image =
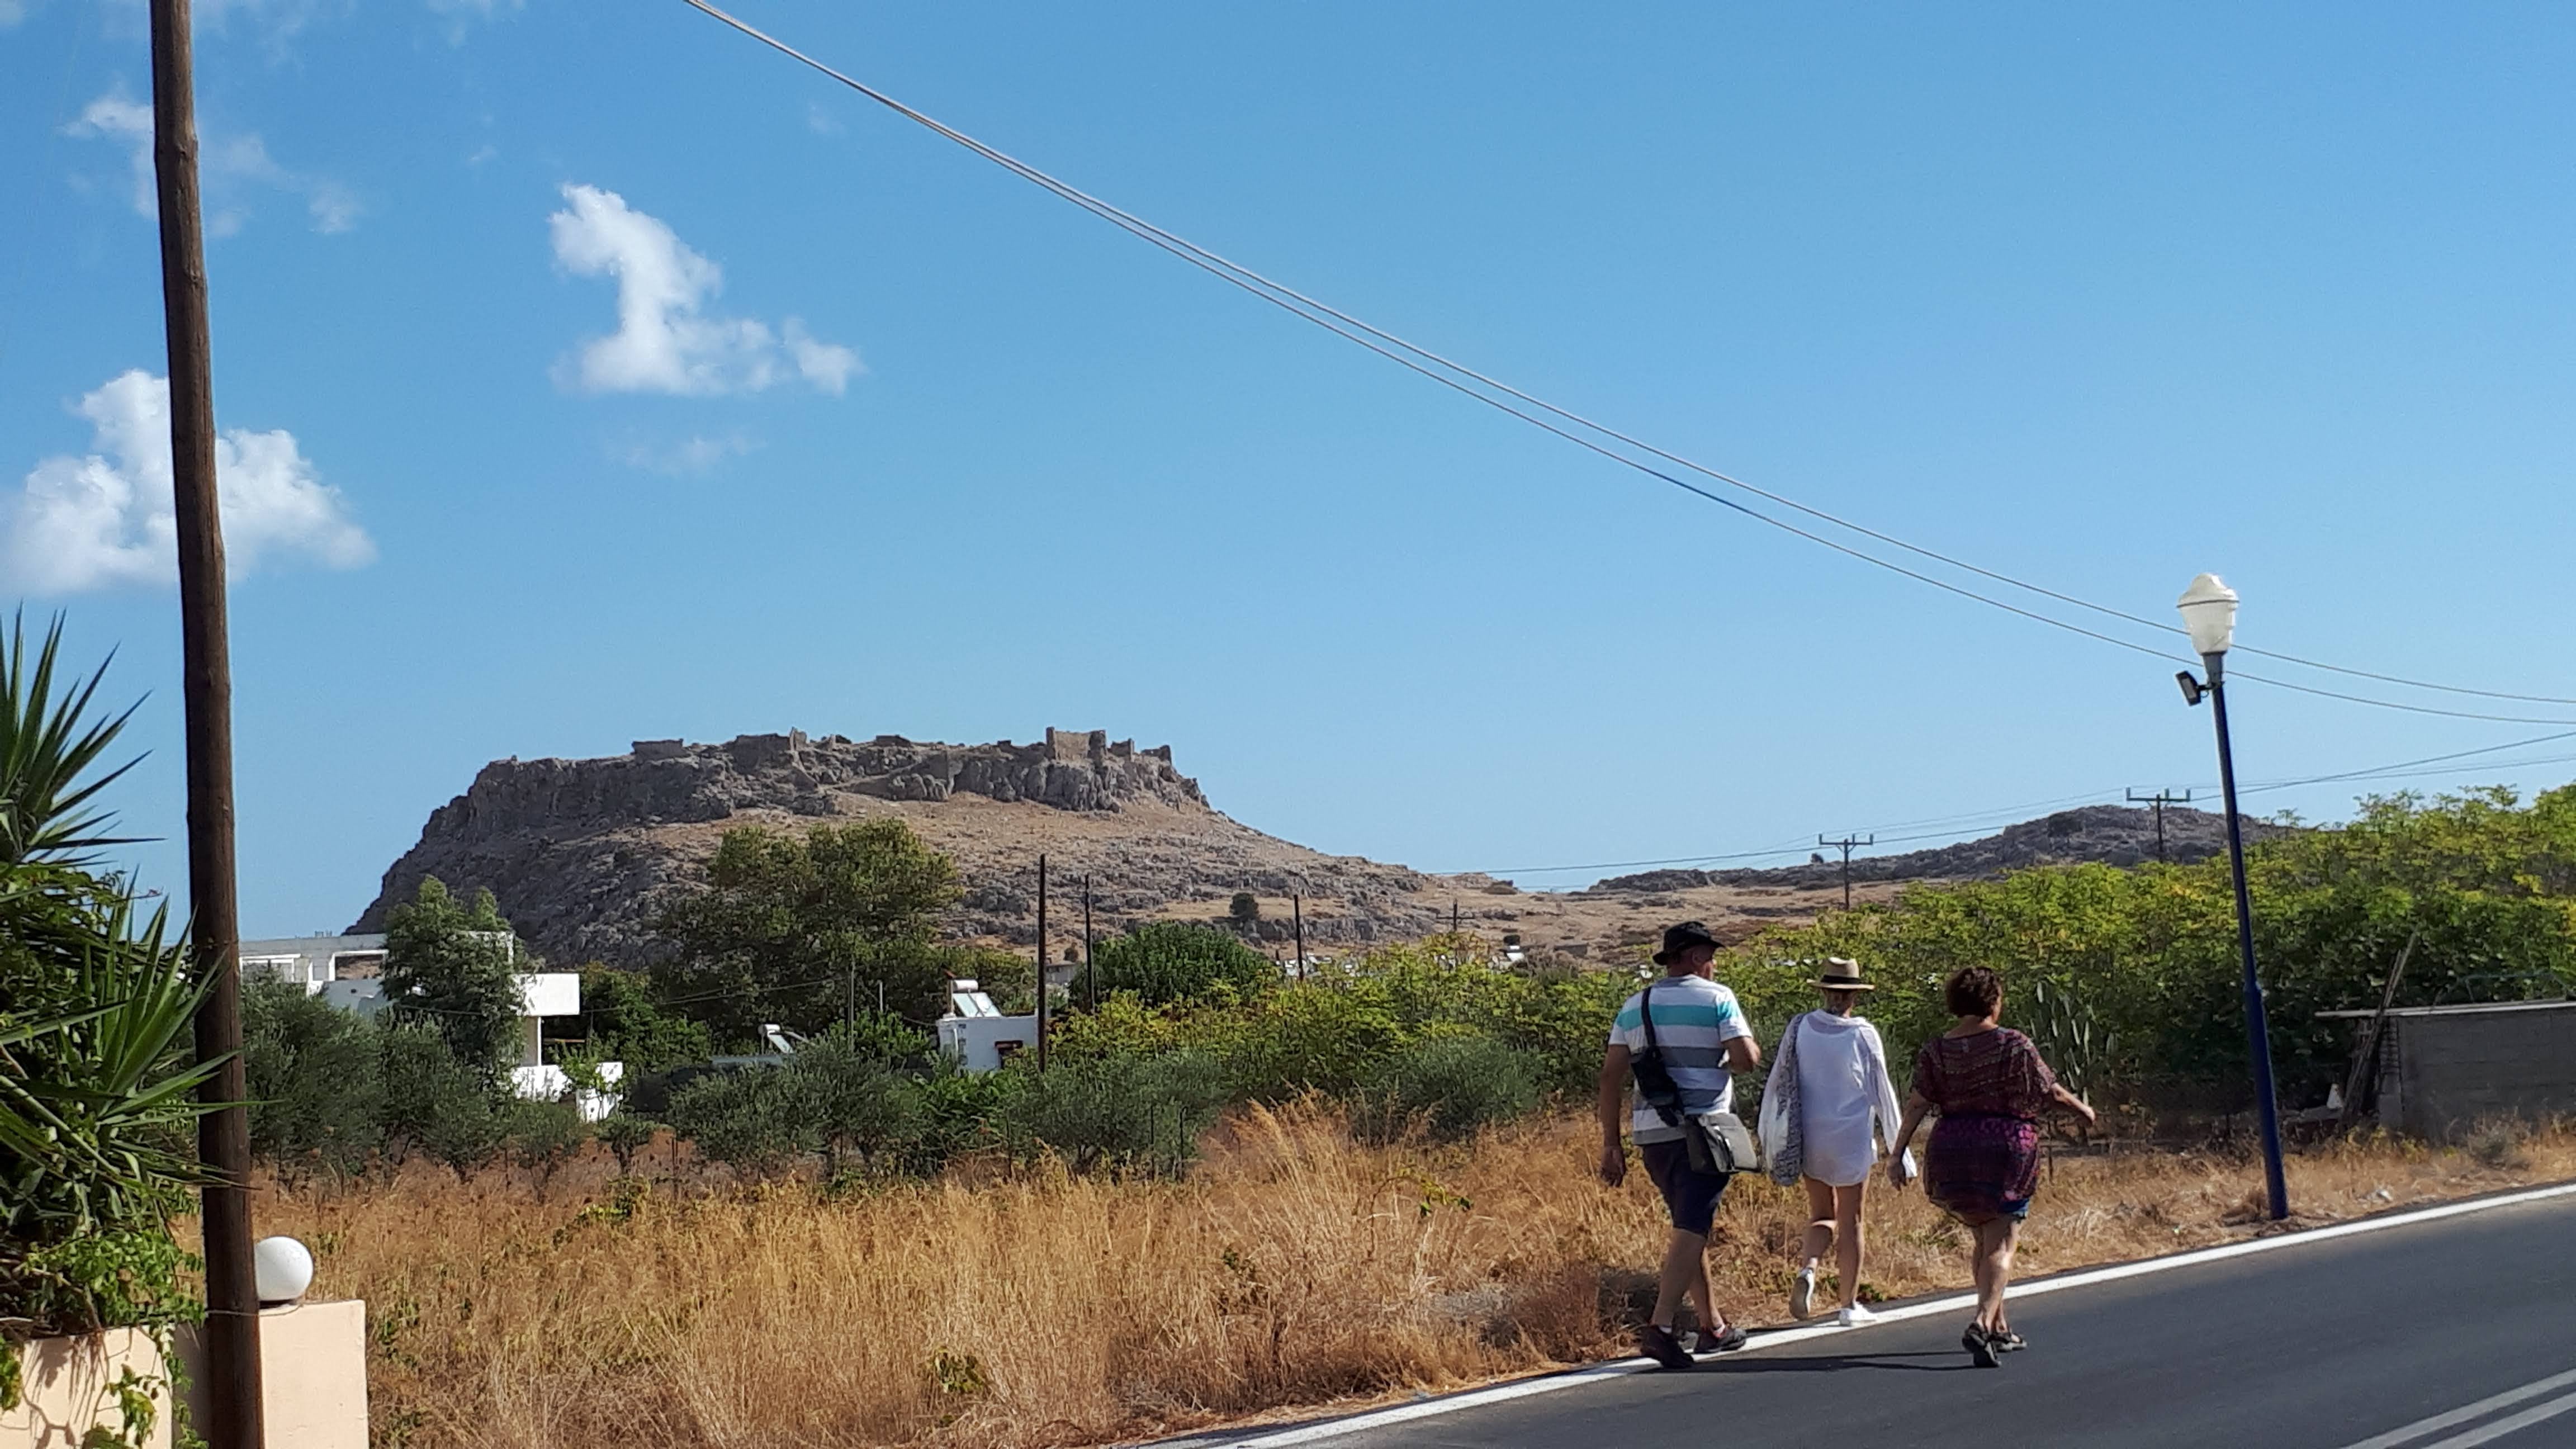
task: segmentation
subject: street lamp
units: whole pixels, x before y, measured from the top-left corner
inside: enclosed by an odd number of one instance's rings
[[[2176,603],[2205,669],[2205,683],[2186,670],[2176,676],[2188,704],[2197,706],[2205,698],[2213,708],[2242,967],[2244,1006],[2265,1163],[2269,1216],[2275,1221],[2286,1218],[2289,1212],[2265,1006],[2256,967],[2253,929],[2223,681],[2223,657],[2231,645],[2238,595],[2213,574],[2198,574]]]

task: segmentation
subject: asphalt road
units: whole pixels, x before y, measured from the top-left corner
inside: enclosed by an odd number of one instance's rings
[[[1337,1449],[1448,1445],[1527,1449],[1630,1449],[1634,1446],[1997,1449],[2001,1446],[2218,1446],[2222,1449],[2538,1449],[2576,1445],[2576,1199],[2558,1198],[2044,1294],[2014,1303],[2010,1319],[2033,1345],[1992,1370],[1975,1370],[1958,1343],[1965,1313],[1889,1323],[1790,1344],[1704,1359],[1696,1370],[1607,1377],[1564,1390],[1331,1438]]]

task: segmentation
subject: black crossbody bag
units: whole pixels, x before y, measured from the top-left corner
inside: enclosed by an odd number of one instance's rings
[[[1691,1169],[1704,1173],[1731,1174],[1755,1169],[1760,1164],[1753,1136],[1741,1119],[1731,1112],[1715,1111],[1692,1117],[1684,1113],[1679,1085],[1663,1060],[1651,1016],[1651,984],[1640,992],[1639,1006],[1647,1046],[1632,1057],[1632,1070],[1640,1096],[1667,1126],[1682,1130]]]

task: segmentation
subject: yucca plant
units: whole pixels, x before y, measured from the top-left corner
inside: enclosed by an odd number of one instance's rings
[[[57,615],[30,661],[22,613],[14,618],[6,655],[0,655],[0,864],[11,865],[43,859],[76,866],[89,864],[84,852],[131,841],[108,835],[113,815],[93,804],[102,791],[133,766],[134,760],[97,773],[98,765],[133,714],[134,705],[111,718],[98,718],[94,706],[108,663],[58,694],[55,685],[63,621]]]
[[[170,1320],[192,1312],[180,1283],[185,1261],[168,1228],[203,1175],[194,1159],[191,1127],[208,1109],[194,1097],[215,1066],[194,1061],[188,1031],[207,986],[191,979],[186,952],[162,908],[139,920],[131,880],[95,870],[92,851],[121,842],[98,793],[125,770],[100,766],[133,711],[102,718],[96,702],[104,670],[65,685],[58,678],[59,618],[31,651],[21,622],[0,653],[0,1339]]]

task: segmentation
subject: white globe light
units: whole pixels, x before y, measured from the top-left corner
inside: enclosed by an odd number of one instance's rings
[[[258,1241],[254,1247],[256,1294],[263,1303],[292,1302],[300,1298],[311,1285],[315,1264],[309,1251],[299,1240],[284,1236],[272,1236]]]
[[[2195,650],[2203,656],[2225,653],[2231,646],[2239,595],[2214,574],[2202,573],[2195,578],[2177,602]]]

